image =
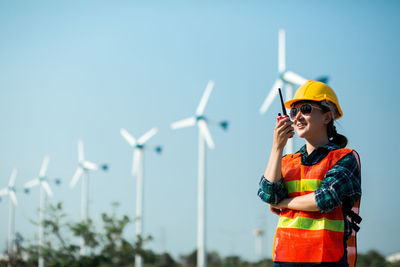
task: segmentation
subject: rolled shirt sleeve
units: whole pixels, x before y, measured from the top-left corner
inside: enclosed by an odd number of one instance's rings
[[[288,193],[283,181],[283,177],[279,182],[271,182],[267,180],[263,175],[260,180],[259,185],[258,196],[265,202],[271,204],[278,204],[280,201],[288,196]]]
[[[320,211],[324,213],[330,212],[338,207],[346,200],[350,206],[353,206],[357,200],[361,197],[361,173],[356,159],[352,152],[350,153],[336,163],[326,174],[321,184],[321,187],[314,191],[317,206]]]

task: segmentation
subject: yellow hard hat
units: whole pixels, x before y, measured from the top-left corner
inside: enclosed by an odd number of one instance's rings
[[[285,102],[285,107],[290,109],[295,102],[307,100],[312,101],[322,101],[324,100],[332,102],[336,107],[337,111],[335,115],[335,120],[339,119],[343,114],[339,104],[338,99],[335,93],[329,86],[324,83],[317,81],[309,80],[304,84],[300,87],[298,89],[295,94],[293,99]]]

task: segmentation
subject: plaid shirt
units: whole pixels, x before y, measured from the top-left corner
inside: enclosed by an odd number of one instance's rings
[[[337,162],[326,174],[321,184],[321,187],[314,191],[317,207],[321,212],[326,213],[335,209],[344,203],[352,207],[361,196],[361,173],[357,161],[353,153],[350,153]],[[272,183],[263,177],[262,177],[259,184],[258,196],[264,201],[270,204],[277,204],[283,199],[289,196],[283,181],[283,177],[280,182]],[[298,152],[303,156],[301,160],[303,165],[310,166],[315,165],[328,155],[329,152],[337,149],[340,147],[332,143],[326,145],[318,148],[308,155],[305,144]],[[346,239],[350,236],[352,229],[350,223],[346,217],[345,222],[345,235]]]

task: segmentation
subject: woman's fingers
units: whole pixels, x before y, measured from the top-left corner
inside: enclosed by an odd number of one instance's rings
[[[279,147],[283,147],[285,146],[288,139],[294,135],[294,133],[293,122],[287,117],[278,121],[275,128],[274,133],[274,144],[278,146]]]
[[[283,123],[282,120],[278,123],[276,127],[276,131],[280,134],[282,134],[288,131],[293,131],[294,129],[292,125],[293,124],[287,117]]]
[[[288,122],[291,122],[292,123],[290,119],[288,118],[290,117],[286,117],[278,121],[276,125],[278,126],[276,127],[278,127]]]

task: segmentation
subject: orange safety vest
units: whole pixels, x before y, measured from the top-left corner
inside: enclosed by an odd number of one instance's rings
[[[342,210],[342,206],[328,213],[299,211],[298,210],[284,209],[279,212],[279,220],[273,247],[273,260],[279,262],[315,263],[324,262],[337,262],[344,256],[344,216]],[[321,186],[321,183],[328,171],[341,159],[348,154],[353,152],[353,150],[344,148],[331,151],[326,157],[316,164],[311,166],[306,166],[301,164],[301,153],[287,155],[282,158],[282,175],[290,198],[305,195],[313,192]],[[355,243],[351,244],[355,247]]]

